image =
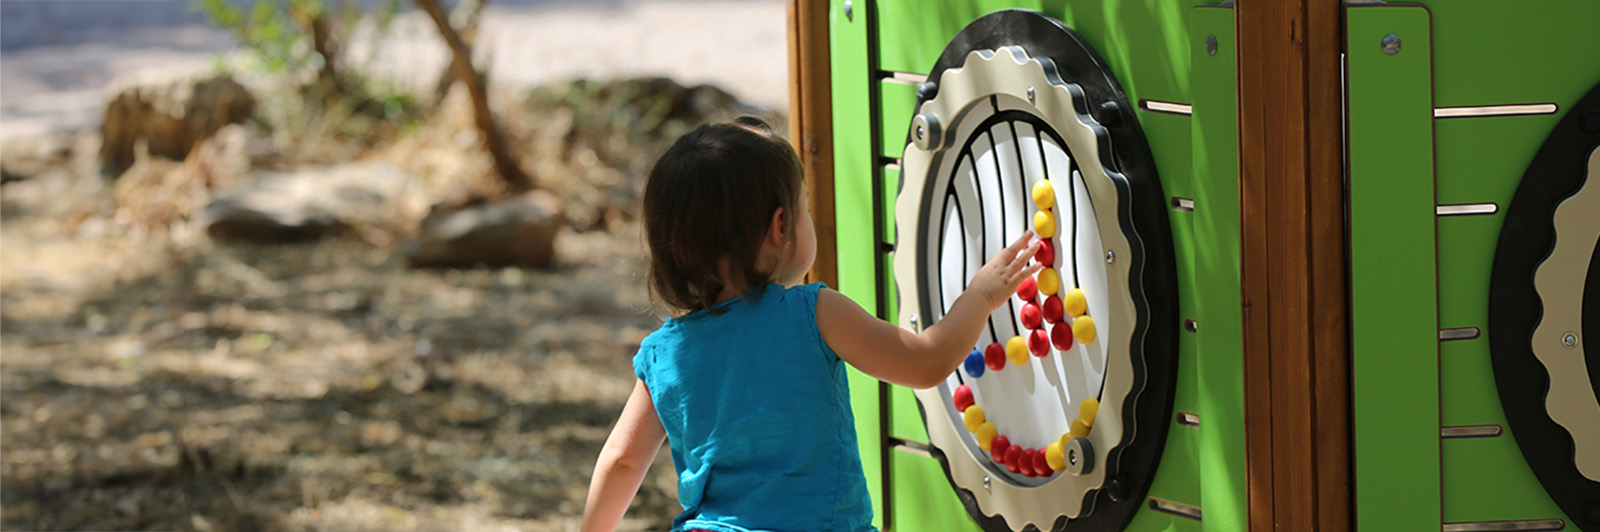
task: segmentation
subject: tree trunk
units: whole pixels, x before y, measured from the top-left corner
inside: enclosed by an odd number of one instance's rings
[[[497,126],[488,104],[486,82],[472,67],[471,50],[449,23],[444,12],[436,0],[414,0],[434,22],[452,52],[452,70],[458,80],[467,86],[472,101],[475,119],[483,144],[490,155],[497,171],[510,188],[519,191],[534,189],[532,180],[520,167],[510,153],[504,138]]]
[[[451,24],[457,31],[462,41],[469,49],[475,45],[475,39],[478,26],[483,11],[490,0],[463,0],[450,14]],[[445,98],[450,88],[456,81],[454,70],[456,61],[452,59],[441,74],[435,88],[434,99],[436,105]],[[484,73],[473,66],[474,72],[480,78],[484,77]]]
[[[318,74],[318,83],[323,93],[322,97],[325,103],[333,104],[342,98],[344,88],[339,78],[337,67],[339,54],[338,45],[328,26],[326,14],[323,10],[311,8],[301,3],[293,3],[290,8],[294,19],[312,36],[312,48],[322,59]]]

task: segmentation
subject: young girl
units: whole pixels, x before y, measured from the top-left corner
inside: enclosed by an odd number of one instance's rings
[[[679,479],[678,498],[685,511],[673,521],[673,531],[871,531],[872,511],[857,449],[844,363],[886,382],[921,388],[935,386],[950,374],[974,346],[985,318],[1042,266],[1028,263],[1039,244],[1023,249],[1031,234],[1025,234],[980,268],[944,318],[918,335],[875,318],[850,299],[817,283],[799,285],[814,260],[816,243],[797,157],[790,146],[753,119],[702,127],[682,137],[657,161],[644,190],[643,218],[651,259],[649,283],[655,297],[678,314],[644,340],[633,362],[638,381],[597,461],[583,518],[582,531],[615,530],[665,436]]]

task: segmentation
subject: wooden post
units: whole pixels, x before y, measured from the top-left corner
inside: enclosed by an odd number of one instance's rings
[[[809,197],[808,202],[817,236],[817,253],[815,262],[807,277],[809,282],[822,282],[833,288],[838,288],[836,223],[834,213],[831,88],[829,52],[829,26],[827,2],[819,0],[788,0],[788,26],[790,89],[790,137],[802,162]]]
[[[1244,345],[1244,382],[1249,530],[1253,532],[1352,530],[1347,262],[1345,240],[1340,59],[1343,12],[1339,0],[1239,0],[1235,8],[1238,37],[1240,185]]]

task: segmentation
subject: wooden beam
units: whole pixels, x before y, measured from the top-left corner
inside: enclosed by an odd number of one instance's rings
[[[1340,55],[1343,10],[1337,0],[1240,0],[1235,8],[1238,36],[1240,168],[1246,448],[1249,531],[1350,531],[1351,511],[1347,257],[1345,241]]]
[[[814,0],[788,0],[788,24],[790,91],[790,137],[800,157],[806,178],[809,206],[817,236],[817,257],[807,277],[808,282],[822,282],[833,288],[838,288],[837,254],[837,232],[834,207],[831,88],[829,52],[829,26],[827,2]]]

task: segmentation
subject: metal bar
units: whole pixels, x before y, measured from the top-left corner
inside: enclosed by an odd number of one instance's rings
[[[1198,521],[1202,521],[1202,509],[1199,507],[1173,501],[1151,497],[1149,500],[1149,506],[1152,510]]]
[[[1480,334],[1478,327],[1463,327],[1459,328],[1440,329],[1438,335],[1440,341],[1469,340],[1478,338]]]
[[[1176,419],[1180,425],[1194,427],[1198,427],[1200,422],[1197,414],[1186,412],[1178,412]]]
[[[1193,212],[1194,210],[1195,201],[1191,198],[1175,197],[1171,197],[1171,205],[1173,209],[1182,212]]]
[[[1140,100],[1139,105],[1140,109],[1147,111],[1168,114],[1184,116],[1192,116],[1192,105],[1181,103],[1152,100]]]
[[[920,85],[927,81],[927,76],[922,74],[904,72],[880,71],[879,76],[885,82],[910,85]]]
[[[1434,109],[1434,118],[1459,118],[1505,116],[1554,115],[1558,110],[1558,106],[1553,103],[1544,103],[1542,104],[1524,104],[1480,106],[1442,107]]]
[[[924,443],[916,442],[894,437],[887,438],[889,447],[894,450],[925,457],[932,457],[930,447]]]
[[[1534,520],[1500,521],[1469,522],[1443,523],[1442,532],[1500,532],[1523,531],[1554,531],[1564,529],[1564,522],[1560,519],[1538,519]]]
[[[1472,425],[1470,426],[1449,426],[1441,428],[1441,438],[1449,439],[1499,437],[1503,431],[1501,425]]]
[[[1494,203],[1475,203],[1471,204],[1456,204],[1440,205],[1436,206],[1436,216],[1442,216],[1492,215],[1498,212],[1498,205]]]

